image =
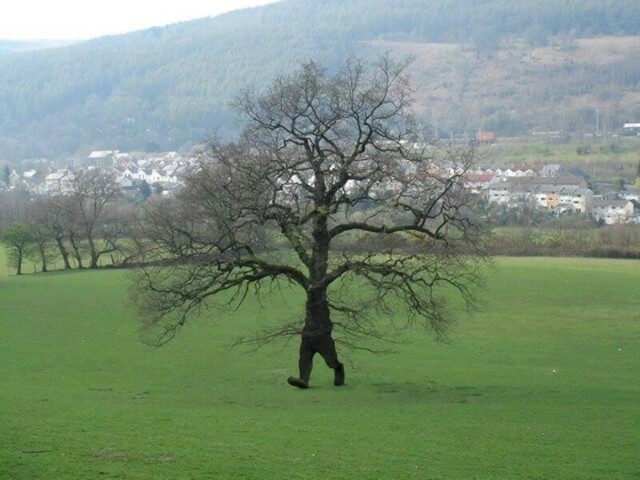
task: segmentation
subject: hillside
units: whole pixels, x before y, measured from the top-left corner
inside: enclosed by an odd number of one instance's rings
[[[388,50],[417,58],[412,67],[417,90],[417,107],[433,134],[460,135],[482,129],[494,130],[502,136],[556,130],[567,134],[618,129],[624,122],[640,118],[640,64],[637,33],[640,22],[640,3],[629,0],[592,0],[574,3],[561,0],[533,0],[526,2],[499,0],[460,0],[453,5],[445,0],[283,0],[278,3],[214,17],[38,51],[16,51],[0,57],[0,162],[40,156],[59,157],[84,154],[95,149],[164,150],[187,148],[215,131],[230,136],[238,127],[227,105],[239,88],[246,85],[264,86],[276,75],[290,70],[302,61],[314,58],[332,68],[349,55],[372,55]]]
[[[387,49],[400,54],[411,54],[415,59],[412,68],[414,81],[418,87],[416,108],[432,129],[432,133],[442,136],[464,133],[471,136],[479,129],[493,131],[503,136],[557,132],[563,135],[590,133],[618,132],[623,124],[640,118],[640,36],[605,37],[556,41],[547,46],[532,47],[515,41],[505,41],[489,56],[478,57],[474,51],[456,44],[441,44],[377,41],[370,44],[377,50]]]

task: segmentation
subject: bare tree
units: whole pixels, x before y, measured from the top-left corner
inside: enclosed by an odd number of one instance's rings
[[[49,265],[56,259],[56,254],[50,233],[44,224],[38,223],[36,222],[34,217],[30,216],[29,215],[27,224],[32,232],[33,242],[33,246],[28,257],[32,260],[34,264],[40,263],[42,272],[45,273],[49,271]]]
[[[174,337],[189,316],[209,301],[233,291],[232,301],[242,302],[248,294],[260,294],[264,286],[284,283],[300,288],[306,294],[304,313],[298,322],[284,322],[273,331],[255,336],[256,343],[286,335],[301,335],[299,375],[288,380],[291,385],[307,388],[314,354],[318,352],[335,372],[335,386],[344,384],[344,368],[337,355],[333,334],[345,345],[360,346],[360,336],[386,337],[392,329],[419,324],[443,339],[451,318],[446,296],[456,291],[471,307],[473,287],[480,283],[480,271],[486,260],[481,243],[481,229],[471,221],[466,208],[469,201],[462,178],[474,162],[474,151],[420,141],[410,110],[411,88],[406,72],[407,62],[397,62],[385,55],[373,63],[353,59],[332,76],[314,62],[307,63],[296,73],[276,79],[267,91],[259,95],[247,89],[237,98],[236,106],[248,121],[240,140],[226,145],[211,139],[196,168],[187,175],[185,188],[175,199],[151,202],[143,235],[152,241],[146,251],[146,265],[137,272],[134,293],[146,326],[159,346]],[[380,312],[400,311],[404,323]]]
[[[48,259],[46,253],[47,248],[46,245],[49,241],[54,243],[63,262],[64,270],[72,269],[69,259],[70,255],[67,249],[66,241],[69,236],[69,214],[71,202],[71,197],[58,195],[60,196],[42,197],[32,202],[28,207],[28,215],[29,223],[35,233],[38,240],[42,263],[43,271],[46,271],[46,264]]]
[[[137,246],[132,240],[134,227],[139,207],[131,203],[119,202],[113,202],[108,205],[99,227],[98,232],[100,238],[103,246],[101,254],[106,255],[110,255],[111,265],[126,265],[135,260],[138,254]]]
[[[0,244],[3,244],[7,250],[7,265],[16,268],[16,275],[22,275],[22,269],[24,262],[30,255],[33,251],[34,245],[34,236],[32,230],[25,224],[19,223],[15,223],[0,233]]]
[[[29,204],[28,209],[29,223],[33,229],[38,231],[43,240],[48,237],[50,241],[54,242],[58,252],[63,261],[64,270],[72,270],[72,259],[76,262],[79,268],[83,268],[82,259],[83,250],[81,246],[82,228],[77,210],[77,205],[74,197],[69,195],[55,195],[36,199]]]
[[[112,251],[112,247],[108,245],[104,248],[98,243],[97,230],[109,210],[109,203],[116,198],[118,190],[112,175],[99,169],[94,169],[77,174],[73,184],[72,195],[74,211],[77,220],[88,246],[90,257],[89,268],[97,268],[101,256]],[[70,238],[75,252],[80,251],[74,237]],[[81,262],[80,254],[75,257]]]

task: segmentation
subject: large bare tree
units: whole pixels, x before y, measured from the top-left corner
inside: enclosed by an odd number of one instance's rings
[[[344,384],[344,368],[337,355],[334,338],[349,345],[362,345],[359,335],[384,336],[389,326],[421,325],[442,338],[452,318],[445,298],[455,292],[470,305],[486,258],[481,247],[482,231],[469,217],[467,207],[470,199],[464,187],[464,175],[473,164],[474,151],[422,141],[411,114],[411,87],[406,72],[407,62],[397,62],[385,55],[372,63],[354,59],[332,75],[313,61],[302,66],[296,73],[276,79],[266,92],[243,91],[234,103],[247,121],[244,132],[236,143],[226,144],[211,139],[198,164],[185,179],[185,187],[175,199],[155,201],[150,207],[142,236],[149,240],[144,267],[138,271],[134,290],[146,326],[158,345],[172,339],[191,315],[215,297],[230,298],[239,302],[274,282],[290,284],[304,291],[306,301],[298,322],[284,321],[278,328],[255,339],[260,341],[288,334],[301,335],[298,376],[288,378],[290,384],[304,389],[308,386],[313,357],[318,352],[335,372],[335,386]],[[379,313],[397,311],[406,322]]]

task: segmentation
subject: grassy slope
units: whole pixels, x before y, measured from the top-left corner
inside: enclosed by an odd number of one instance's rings
[[[3,369],[0,399],[0,478],[125,478],[129,479],[246,478],[461,478],[632,479],[640,474],[637,452],[640,436],[638,365],[640,361],[640,264],[629,260],[537,259],[504,259],[490,276],[484,312],[460,320],[451,345],[434,344],[422,337],[401,347],[396,356],[351,355],[347,387],[331,387],[329,371],[318,361],[311,390],[301,392],[286,385],[285,378],[295,370],[296,345],[274,345],[255,354],[226,348],[235,333],[250,325],[297,310],[290,300],[274,307],[251,305],[214,323],[198,320],[173,343],[156,351],[139,344],[132,310],[126,305],[126,278],[118,271],[0,277],[0,363]]]
[[[514,166],[519,167],[525,165],[529,168],[546,164],[559,164],[566,168],[576,167],[580,168],[589,175],[591,180],[598,183],[609,183],[617,179],[624,179],[628,186],[633,186],[636,181],[640,181],[638,174],[638,168],[640,164],[640,137],[621,137],[613,140],[574,142],[563,144],[551,144],[543,141],[537,142],[523,142],[508,144],[498,144],[490,146],[484,146],[479,149],[479,159],[482,166],[491,166],[495,168],[510,168]],[[580,155],[577,151],[581,148],[589,148],[589,153]]]

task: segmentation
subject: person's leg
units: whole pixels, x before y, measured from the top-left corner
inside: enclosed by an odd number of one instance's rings
[[[340,361],[337,366],[334,370],[334,385],[336,386],[340,386],[344,385],[345,381],[345,377],[344,366]]]
[[[337,351],[335,347],[335,342],[329,333],[321,339],[318,350],[328,367],[334,369],[334,386],[342,386],[345,381],[344,365],[338,360]]]
[[[303,349],[301,346],[299,357],[299,378],[308,384],[313,366],[313,358],[316,352],[306,344]]]
[[[308,388],[309,381],[313,365],[313,358],[315,351],[312,347],[311,343],[307,338],[303,337],[300,347],[299,354],[299,377],[297,378],[292,376],[288,378],[288,383],[299,388]]]

